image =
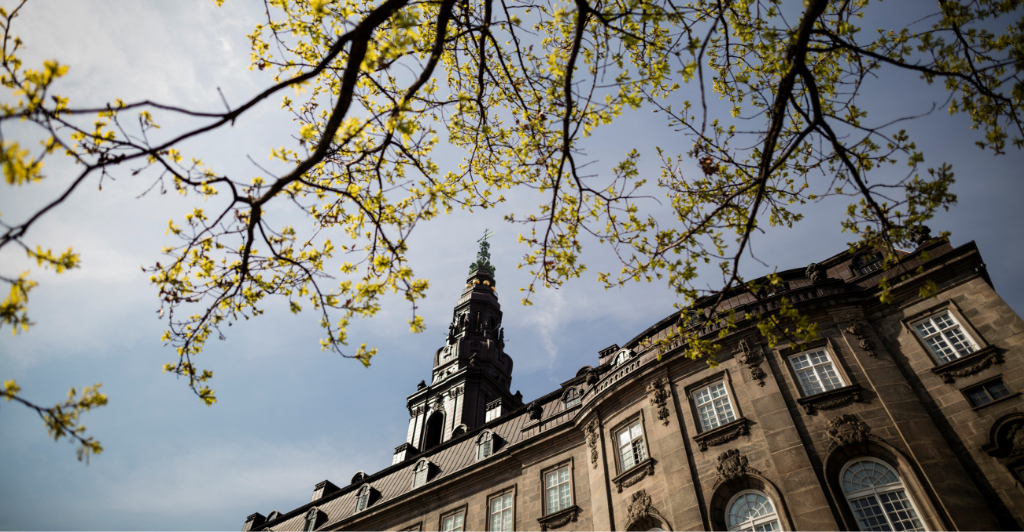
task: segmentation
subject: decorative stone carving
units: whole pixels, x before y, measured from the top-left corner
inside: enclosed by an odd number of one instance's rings
[[[994,365],[999,365],[1004,363],[1004,359],[1001,353],[997,351],[994,347],[991,346],[974,353],[933,369],[943,380],[946,383],[950,384],[954,383],[956,378],[961,378],[976,374],[989,368]]]
[[[720,481],[730,481],[745,475],[748,471],[748,460],[746,456],[739,453],[738,449],[731,449],[722,453],[718,457],[718,464],[716,467]]]
[[[760,363],[764,357],[762,347],[758,344],[755,348],[751,348],[747,341],[744,339],[740,341],[738,346],[740,353],[737,358],[740,363],[746,365],[749,369],[751,378],[757,382],[760,387],[765,385],[764,380],[767,376],[766,372],[761,368]]]
[[[597,468],[597,464],[599,456],[598,448],[599,428],[599,424],[597,419],[595,419],[585,426],[585,432],[587,444],[590,450],[590,459],[593,468]]]
[[[460,437],[466,434],[467,428],[465,424],[460,424],[453,429],[452,435],[452,439]]]
[[[1024,425],[1016,425],[1009,434],[1010,451],[1008,455],[1013,456],[1024,454]]]
[[[654,476],[654,470],[655,460],[650,458],[614,478],[613,482],[616,486],[619,493],[625,488],[633,486],[648,476]]]
[[[666,388],[669,382],[664,377],[660,377],[647,384],[646,392],[652,406],[656,408],[658,419],[662,421],[666,427],[669,423],[669,411],[666,405],[669,397],[669,392]]]
[[[845,414],[832,418],[829,422],[829,427],[826,432],[828,436],[833,442],[832,447],[853,445],[863,443],[868,440],[870,434],[870,430],[865,423],[860,420],[853,414]]]
[[[576,522],[580,511],[579,507],[574,505],[568,508],[537,519],[542,531],[560,528],[570,522]]]
[[[1016,463],[1019,456],[1024,455],[1024,414],[1017,412],[1004,416],[995,422],[990,430],[988,442],[980,448],[991,456],[1008,465]]]
[[[537,421],[541,419],[543,411],[541,405],[535,402],[531,404],[528,408],[528,413],[531,420]]]
[[[843,331],[856,337],[859,341],[858,346],[873,358],[877,358],[877,354],[875,351],[875,346],[871,340],[867,337],[867,329],[861,324],[855,322],[843,329]]]
[[[635,524],[652,517],[657,517],[664,521],[664,518],[657,509],[653,507],[651,497],[647,494],[645,490],[641,489],[631,495],[630,502],[627,513],[627,521],[625,529],[629,529]]]
[[[817,394],[813,396],[798,399],[798,403],[802,405],[807,415],[816,415],[818,410],[827,410],[837,408],[855,402],[860,402],[862,399],[861,389],[858,384],[849,386]]]
[[[909,231],[909,238],[911,242],[918,246],[920,246],[930,240],[931,240],[930,228],[928,226],[922,225]]]
[[[694,436],[694,440],[698,443],[701,452],[705,452],[710,447],[720,445],[736,439],[740,436],[749,434],[749,429],[745,418],[740,419],[707,432]]]
[[[810,263],[805,270],[805,275],[813,284],[817,284],[823,281],[827,278],[825,269],[819,264],[815,263]]]
[[[846,311],[833,314],[833,319],[837,322],[848,322],[852,324],[863,317],[863,313],[859,311]]]

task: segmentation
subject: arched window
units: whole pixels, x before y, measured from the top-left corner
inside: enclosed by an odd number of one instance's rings
[[[427,450],[441,443],[444,420],[443,413],[436,411],[427,418],[423,450]]]
[[[413,488],[424,485],[428,479],[429,463],[426,459],[421,459],[416,465],[414,469]]]
[[[316,508],[311,508],[307,513],[305,517],[305,522],[304,531],[309,532],[313,532],[316,528],[318,519],[320,516],[320,511]]]
[[[846,466],[841,475],[843,489],[848,502],[861,530],[925,530],[923,523],[898,474],[885,464],[879,461],[868,459],[861,459]]]
[[[562,399],[565,409],[569,409],[578,405],[582,402],[583,392],[580,388],[569,388],[564,393]]]
[[[613,366],[617,366],[629,360],[631,353],[629,349],[624,349],[618,353],[615,358],[613,362]]]
[[[778,515],[772,502],[763,492],[755,490],[747,490],[739,493],[728,504],[727,518],[728,530],[733,531],[775,531],[780,530]]]
[[[493,437],[491,431],[484,431],[479,437],[477,443],[477,459],[479,460],[490,456],[493,451]]]
[[[881,269],[882,261],[881,257],[878,253],[868,252],[860,255],[855,258],[852,265],[854,271],[856,275],[863,275]]]
[[[370,494],[370,489],[369,485],[363,485],[358,492],[357,497],[355,512],[359,512],[367,508],[369,504]]]

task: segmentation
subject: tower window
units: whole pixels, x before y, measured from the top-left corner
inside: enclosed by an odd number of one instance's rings
[[[1001,378],[998,378],[965,390],[964,393],[972,405],[976,407],[986,404],[1010,395],[1010,391],[1004,384]]]
[[[881,462],[873,460],[860,460],[848,466],[842,474],[842,482],[845,495],[861,530],[926,530],[919,516],[912,500],[908,495],[898,474]]]
[[[821,348],[788,357],[789,361],[794,370],[802,388],[804,396],[809,396],[845,386],[842,378],[837,372],[826,348]]]
[[[489,502],[489,530],[493,532],[502,532],[514,530],[513,525],[513,514],[514,494],[511,490],[507,492],[494,497]]]
[[[966,334],[961,326],[947,310],[912,324],[914,329],[940,364],[946,363],[969,354],[977,350],[975,342]]]
[[[732,406],[724,381],[720,381],[693,392],[693,397],[700,418],[702,429],[706,431],[717,427],[736,419],[735,412]]]
[[[615,435],[620,459],[621,471],[624,472],[632,468],[647,459],[646,449],[644,441],[643,431],[641,425],[641,421],[637,419]]]
[[[568,508],[572,505],[571,480],[571,474],[569,464],[552,471],[545,473],[545,490],[544,495],[546,502],[546,516]]]
[[[776,511],[771,501],[764,493],[754,490],[748,490],[737,495],[728,506],[728,525],[730,531],[776,531],[780,529]]]

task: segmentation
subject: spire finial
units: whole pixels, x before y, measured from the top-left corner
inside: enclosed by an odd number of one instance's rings
[[[493,277],[495,274],[495,268],[490,262],[489,244],[488,239],[494,233],[485,228],[484,234],[478,241],[480,247],[477,253],[477,260],[470,265],[470,274],[477,270],[483,270],[488,271]]]

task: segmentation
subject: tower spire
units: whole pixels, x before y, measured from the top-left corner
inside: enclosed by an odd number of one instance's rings
[[[470,266],[466,283],[461,295],[455,305],[445,344],[434,353],[431,380],[406,399],[411,417],[406,443],[396,449],[395,463],[407,458],[410,446],[422,451],[458,435],[461,431],[469,430],[521,405],[521,393],[512,394],[510,388],[513,360],[504,350],[505,341],[502,325],[502,313],[498,299],[488,240],[494,233],[486,229],[480,240],[476,260]]]
[[[477,260],[470,265],[469,275],[471,275],[477,270],[484,270],[490,273],[492,277],[495,275],[495,268],[490,262],[489,244],[488,239],[494,233],[485,228],[484,235],[477,241],[479,244],[479,249],[477,253]]]

